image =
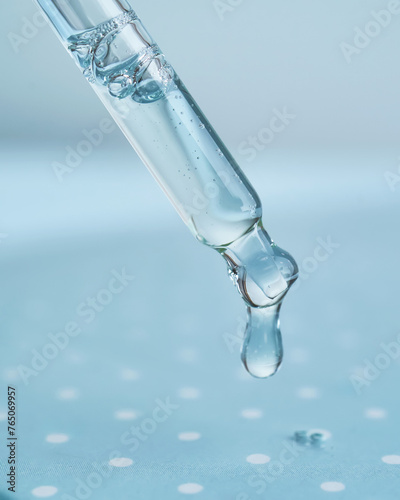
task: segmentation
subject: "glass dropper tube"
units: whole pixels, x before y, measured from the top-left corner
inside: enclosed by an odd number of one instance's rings
[[[249,325],[257,323],[260,332],[263,324],[262,317],[268,316],[268,321],[280,337],[278,313],[281,301],[296,278],[298,270],[293,258],[274,244],[262,226],[262,208],[258,195],[165,57],[126,0],[36,0],[45,13],[63,43],[73,57],[94,90],[196,238],[201,242],[217,250],[226,259],[230,275],[250,310]],[[250,316],[253,309],[273,308],[266,311],[257,311],[257,322]],[[247,368],[255,374],[248,363],[244,360]],[[248,346],[251,332],[247,331]]]

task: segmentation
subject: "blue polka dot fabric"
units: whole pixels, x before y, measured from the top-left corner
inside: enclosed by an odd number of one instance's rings
[[[0,289],[2,344],[0,354],[0,498],[72,500],[97,499],[181,500],[192,495],[200,500],[312,499],[391,500],[398,498],[400,485],[399,399],[398,394],[400,347],[398,332],[398,195],[390,195],[384,182],[377,183],[379,169],[365,177],[361,158],[352,175],[344,166],[329,179],[297,158],[286,162],[285,175],[254,169],[247,172],[264,200],[265,224],[275,240],[295,256],[302,272],[298,283],[281,309],[285,357],[280,373],[268,380],[257,380],[248,375],[239,361],[246,310],[226,274],[225,264],[216,252],[195,242],[145,173],[117,171],[121,179],[116,187],[108,182],[116,172],[101,167],[104,177],[93,190],[95,173],[81,171],[66,189],[66,195],[83,190],[61,225],[59,213],[53,230],[28,230],[46,212],[50,221],[53,192],[49,185],[35,186],[35,193],[44,193],[23,227],[16,223],[1,246]],[[16,389],[17,493],[8,490],[8,386]],[[89,201],[121,215],[114,225],[96,212],[88,212]],[[300,173],[313,176],[313,184],[298,192]],[[292,194],[290,205],[282,203],[282,191]],[[7,189],[16,192],[17,181],[8,180]],[[43,173],[40,157],[37,170]]]

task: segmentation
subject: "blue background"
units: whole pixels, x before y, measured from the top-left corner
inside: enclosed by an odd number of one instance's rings
[[[238,341],[230,350],[227,340],[240,337],[245,315],[243,304],[226,276],[225,264],[215,252],[195,242],[118,130],[113,132],[60,184],[51,165],[65,160],[67,146],[75,147],[107,114],[49,28],[42,28],[16,52],[10,41],[10,33],[21,34],[25,21],[34,19],[35,4],[23,0],[1,8],[2,60],[0,191],[0,308],[2,343],[0,354],[0,498],[32,499],[36,488],[48,485],[58,489],[52,498],[75,497],[79,479],[85,482],[98,464],[106,464],[114,449],[134,464],[116,469],[91,494],[94,499],[184,499],[178,488],[187,482],[202,485],[198,499],[243,500],[262,498],[322,499],[333,495],[344,499],[389,500],[398,498],[400,465],[384,464],[382,457],[400,454],[398,385],[399,359],[375,372],[358,395],[351,378],[365,375],[365,367],[384,352],[381,343],[398,342],[400,184],[388,185],[386,173],[399,174],[399,107],[398,16],[348,65],[339,44],[352,41],[355,26],[363,27],[373,19],[371,11],[386,8],[389,2],[339,1],[332,5],[305,1],[294,4],[245,0],[221,19],[210,1],[135,2],[134,8],[167,55],[259,192],[264,208],[264,223],[273,238],[296,257],[301,269],[300,284],[289,294],[281,313],[286,358],[279,374],[267,381],[253,380],[241,367]],[[8,383],[18,387],[19,493],[9,496],[5,488],[6,396]],[[30,366],[34,350],[41,351],[49,341],[48,334],[60,332],[72,320],[77,322],[83,331],[26,385],[17,372],[20,365]],[[106,287],[113,271],[124,269],[135,278],[88,326],[77,314],[77,306]],[[274,110],[286,107],[297,118],[250,162],[239,151],[239,145],[268,125]],[[306,446],[268,482],[281,453],[296,430],[322,428],[333,434],[323,449]],[[120,441],[123,434],[151,417],[159,398],[180,406],[132,452]],[[329,237],[337,246],[327,259],[314,265],[313,257],[321,239]],[[321,490],[321,484],[332,481],[343,483],[346,489],[335,494]],[[245,458],[260,452],[272,460],[264,465],[249,464]],[[181,432],[200,432],[200,440],[185,442],[178,437]],[[66,434],[68,442],[55,444],[45,439],[54,434]],[[264,475],[262,492],[252,485],[256,474]],[[121,421],[121,410],[134,419]],[[247,419],[249,408],[259,418]]]

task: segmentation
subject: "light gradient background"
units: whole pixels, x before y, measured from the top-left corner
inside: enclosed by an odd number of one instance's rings
[[[362,28],[373,19],[371,11],[385,9],[390,2],[358,0],[331,3],[245,0],[220,20],[212,1],[136,1],[133,6],[260,193],[264,208],[264,223],[274,239],[297,258],[302,271],[299,287],[288,296],[281,314],[286,356],[281,372],[270,381],[255,381],[240,366],[238,345],[231,354],[226,344],[227,334],[236,335],[243,323],[244,309],[217,254],[195,242],[119,131],[112,132],[61,184],[54,175],[52,162],[65,160],[66,146],[74,146],[83,139],[83,130],[96,128],[107,113],[48,26],[42,29],[16,53],[9,39],[10,33],[21,34],[25,17],[31,20],[37,9],[31,1],[21,0],[0,6],[0,30],[2,37],[0,196],[0,332],[0,419],[6,409],[6,385],[12,382],[19,386],[20,471],[18,500],[33,499],[32,489],[49,484],[58,489],[54,499],[74,494],[78,478],[84,480],[92,470],[92,464],[106,462],[111,450],[121,449],[120,435],[152,413],[155,399],[168,397],[181,407],[133,454],[122,446],[123,455],[135,461],[133,466],[117,471],[92,494],[95,500],[139,498],[144,500],[184,498],[178,485],[195,482],[205,487],[197,498],[230,500],[266,498],[321,499],[334,495],[351,500],[395,500],[399,486],[399,466],[383,463],[382,456],[400,455],[398,386],[400,365],[395,359],[357,396],[349,378],[382,353],[381,343],[395,341],[399,330],[399,247],[400,183],[391,189],[384,175],[399,173],[400,133],[399,15],[348,65],[339,46],[343,42],[352,43],[355,25]],[[112,270],[124,267],[136,277],[133,283],[27,387],[18,378],[17,366],[29,364],[33,351],[48,343],[47,333],[57,331],[76,318],[76,306],[106,285]],[[269,474],[268,464],[254,467],[245,457],[260,452],[275,460],[295,430],[322,427],[333,434],[325,450],[307,449],[260,493],[248,481],[256,473]],[[252,163],[239,153],[239,145],[268,125],[275,108],[286,108],[297,117]],[[305,270],[321,239],[329,237],[340,246],[310,274]],[[339,493],[324,492],[319,485],[328,481],[342,482],[347,488]],[[136,422],[119,421],[114,415],[124,408],[137,411]],[[199,441],[183,443],[176,437],[187,430],[202,433]],[[55,433],[68,434],[68,443],[48,444],[45,436]],[[77,399],[59,399],[61,389],[74,388]],[[5,452],[5,421],[0,421],[0,454]],[[260,419],[244,419],[243,410],[258,408]],[[195,388],[199,397],[190,400],[183,398],[185,386]],[[4,461],[0,461],[0,489],[6,493]]]

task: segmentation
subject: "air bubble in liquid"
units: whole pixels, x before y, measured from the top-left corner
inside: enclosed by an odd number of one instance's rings
[[[108,86],[109,91],[112,96],[117,98],[122,99],[130,95],[134,92],[136,84],[132,76],[126,75],[120,75],[110,79]]]
[[[104,60],[107,56],[109,51],[109,47],[108,43],[104,42],[97,47],[97,48],[94,55],[95,61],[95,63],[99,66],[104,66]]]

